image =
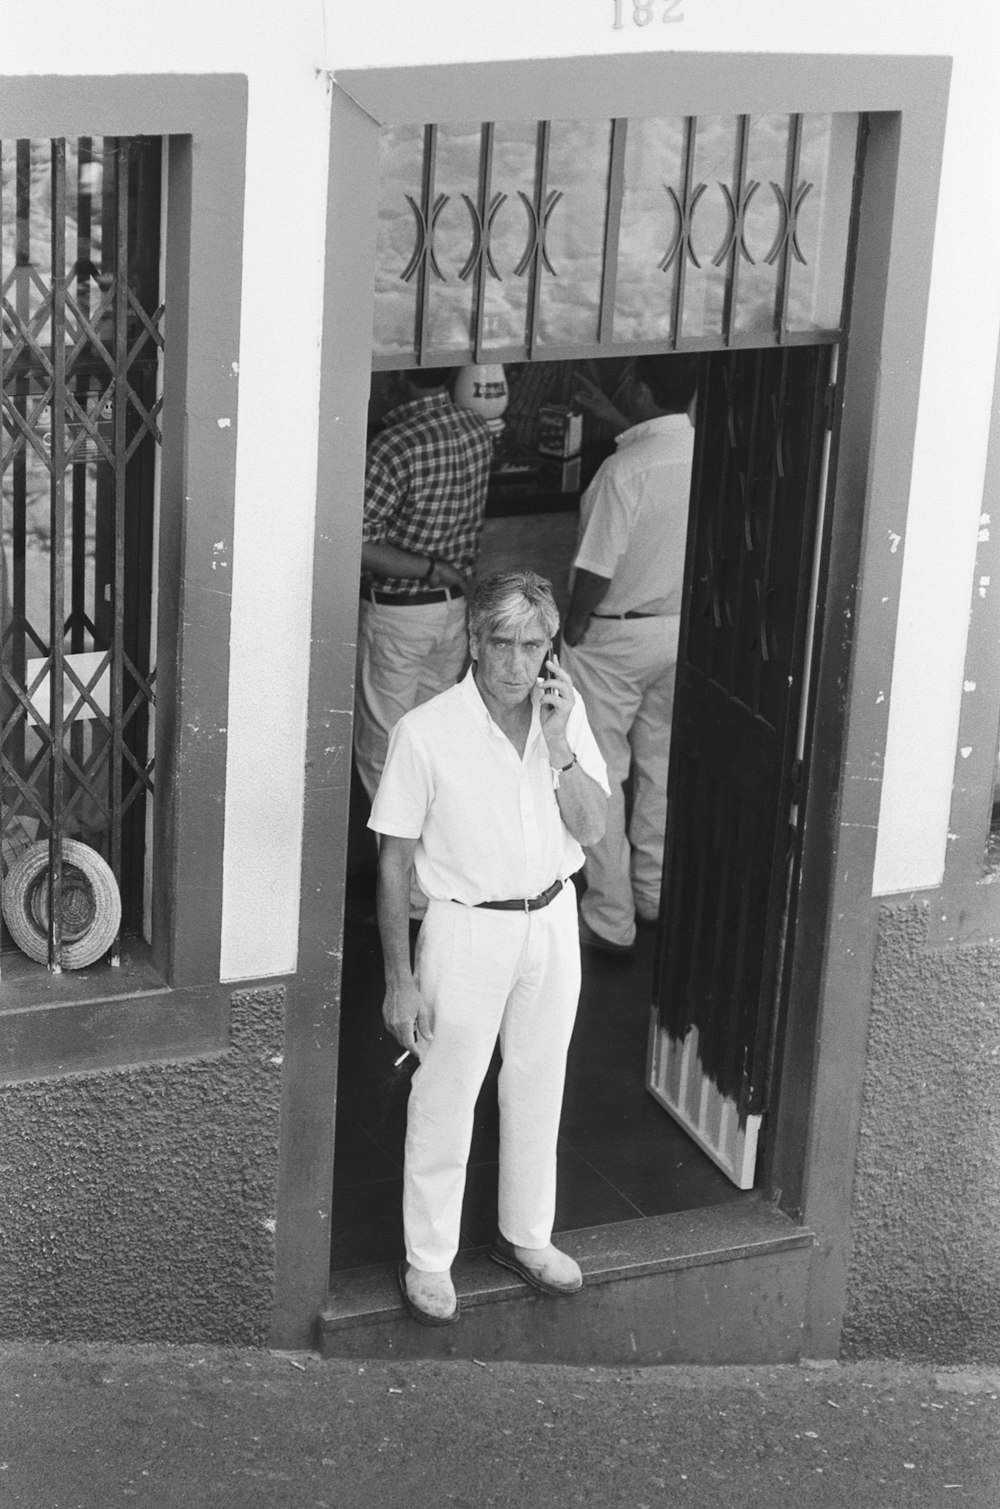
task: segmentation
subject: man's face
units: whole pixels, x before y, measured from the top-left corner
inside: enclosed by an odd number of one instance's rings
[[[471,654],[477,662],[476,681],[484,700],[493,700],[504,708],[514,708],[528,698],[550,650],[550,641],[539,617],[536,613],[524,627],[516,630],[495,628],[481,637],[471,636]]]

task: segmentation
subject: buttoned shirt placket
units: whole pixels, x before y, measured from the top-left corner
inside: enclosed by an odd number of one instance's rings
[[[524,865],[519,893],[526,899],[537,890],[530,877],[537,873],[542,854],[541,836],[534,818],[534,805],[532,799],[532,763],[537,757],[538,740],[542,737],[537,705],[533,704],[530,725],[523,755],[519,756],[511,741],[495,722],[488,711],[484,709],[489,736],[502,742],[501,759],[516,767],[518,807],[521,831],[521,843]],[[544,883],[549,884],[554,876]]]

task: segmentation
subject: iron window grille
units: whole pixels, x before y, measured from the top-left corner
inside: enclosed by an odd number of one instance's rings
[[[155,693],[152,591],[163,311],[160,299],[161,143],[156,138],[57,138],[0,142],[0,475],[3,586],[0,760],[3,874],[29,844],[47,840],[49,853],[46,906],[49,968],[59,970],[71,917],[64,914],[63,844],[72,837],[95,849],[111,868],[122,899],[122,931],[142,932],[148,897]]]

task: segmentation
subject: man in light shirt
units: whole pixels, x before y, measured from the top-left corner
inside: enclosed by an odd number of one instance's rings
[[[626,956],[634,944],[637,918],[651,923],[658,916],[666,818],[666,790],[694,438],[690,416],[697,379],[696,359],[687,355],[638,357],[620,397],[630,424],[616,439],[617,452],[603,463],[583,497],[571,596],[563,633],[565,664],[586,703],[609,774],[612,794],[604,837],[588,849],[585,868],[586,890],[581,903],[581,938],[586,946]],[[626,825],[625,784],[631,774],[631,817]]]
[[[395,726],[369,824],[380,836],[378,916],[386,974],[384,1021],[399,1044],[419,1057],[408,1104],[403,1206],[406,1260],[398,1269],[402,1299],[412,1317],[429,1326],[451,1323],[460,1313],[450,1270],[455,1258],[475,1104],[498,1038],[501,1046],[498,1230],[490,1256],[546,1293],[569,1294],[582,1286],[579,1266],[550,1242],[555,1213],[556,1151],[567,1052],[579,995],[580,961],[576,895],[570,878],[583,863],[582,844],[594,843],[603,831],[608,792],[605,768],[573,684],[551,649],[559,618],[549,583],[529,571],[487,577],[475,590],[468,613],[472,667],[462,682],[408,713]],[[409,942],[410,878],[412,869],[429,900],[411,969]]]

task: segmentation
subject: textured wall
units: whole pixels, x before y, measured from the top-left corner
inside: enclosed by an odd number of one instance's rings
[[[277,1168],[284,991],[281,987],[236,993],[232,998],[230,1049],[214,1057],[21,1083],[0,1089],[0,1335],[6,1338],[259,1343],[266,1337],[272,1300],[274,1259],[273,1228]]]
[[[883,1355],[950,1362],[1000,1359],[1000,946],[936,951],[926,950],[924,912],[918,907],[884,909],[875,969],[861,1136],[854,1197],[853,1247],[843,1341],[846,1356]]]

